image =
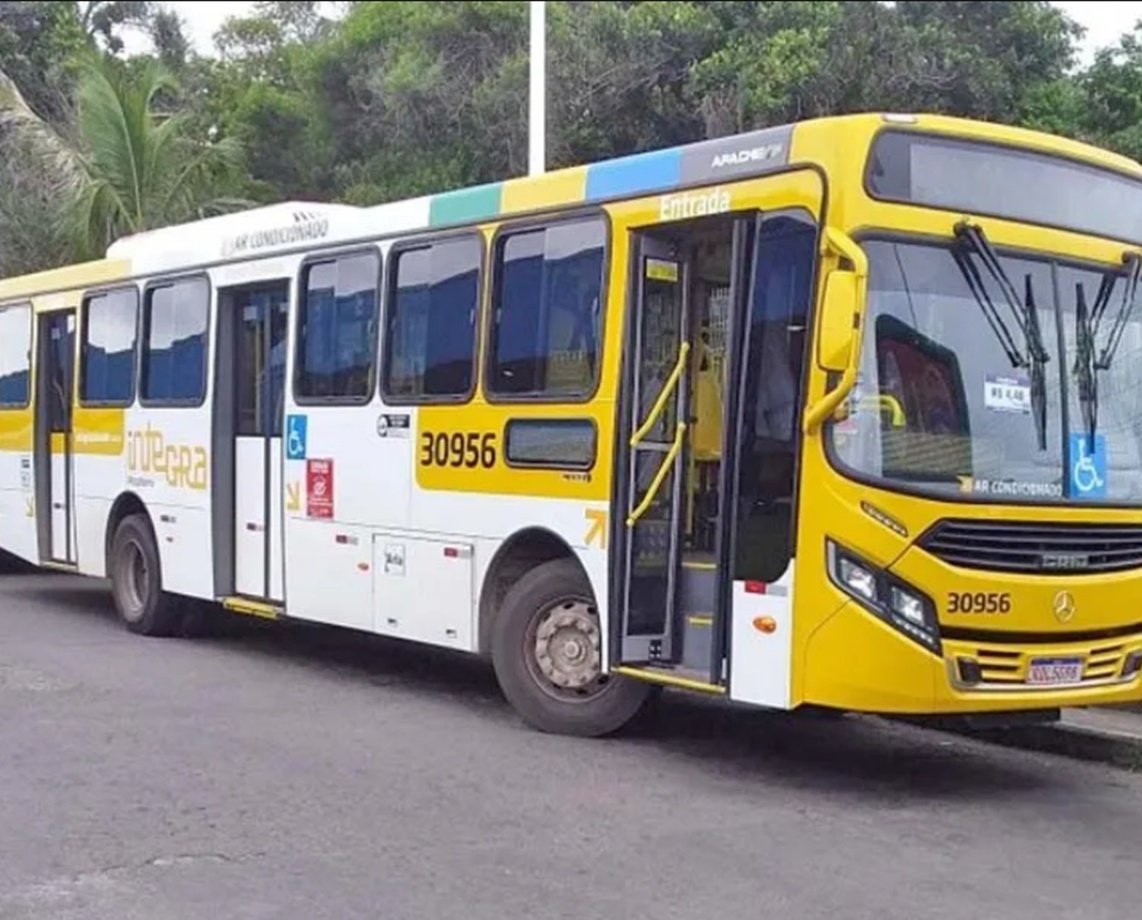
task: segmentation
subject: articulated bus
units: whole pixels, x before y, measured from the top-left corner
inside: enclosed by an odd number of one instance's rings
[[[619,729],[664,685],[772,709],[1049,717],[1061,707],[1142,700],[1142,315],[1135,308],[1142,253],[1142,166],[1090,146],[1024,130],[936,116],[864,114],[809,121],[370,208],[290,202],[119,239],[99,261],[0,282],[0,548],[38,565],[105,579],[125,627],[142,635],[177,635],[193,606],[328,624],[488,656],[507,701],[537,730],[596,736]]]

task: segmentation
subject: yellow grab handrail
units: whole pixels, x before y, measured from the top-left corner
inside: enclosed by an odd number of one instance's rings
[[[683,444],[686,427],[686,422],[679,422],[674,440],[643,499],[627,518],[626,524],[628,528],[632,528],[639,519],[645,514],[661,486],[669,469],[674,463]]]
[[[685,366],[691,343],[685,341],[680,344],[679,357],[659,396],[651,410],[646,420],[632,436],[630,442],[630,447],[635,447],[656,424],[664,409],[667,401],[680,379]]]
[[[837,386],[823,397],[807,411],[802,429],[808,434],[815,432],[829,415],[833,413],[854,388],[860,363],[860,357],[862,324],[856,325],[850,355],[850,361]],[[868,260],[861,248],[845,233],[832,227],[826,227],[822,244],[822,254],[831,248],[851,261],[856,279],[856,290],[857,310],[864,306],[867,290]]]

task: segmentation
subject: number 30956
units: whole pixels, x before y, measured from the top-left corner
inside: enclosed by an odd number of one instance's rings
[[[479,467],[488,468],[495,466],[497,457],[496,440],[494,433],[421,432],[419,463],[423,466],[442,466],[475,468]]]
[[[950,592],[947,596],[948,605],[947,612],[965,614],[976,613],[1005,614],[1011,611],[1011,596],[1007,593],[981,592]]]

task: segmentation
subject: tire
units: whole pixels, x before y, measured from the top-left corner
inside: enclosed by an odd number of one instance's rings
[[[616,731],[636,716],[654,689],[648,684],[613,675],[592,676],[584,686],[575,683],[597,673],[601,649],[598,617],[590,586],[574,559],[559,559],[539,565],[525,574],[506,594],[493,628],[492,661],[499,685],[508,701],[528,725],[543,732],[596,738]],[[542,663],[537,649],[541,629],[549,635],[543,647],[550,651]],[[547,675],[572,683],[561,685]]]
[[[161,568],[155,537],[148,518],[144,514],[129,515],[121,521],[114,535],[109,560],[109,572],[115,606],[127,629],[136,634],[151,636],[172,636],[180,630],[182,623],[182,611],[177,599],[162,590]]]

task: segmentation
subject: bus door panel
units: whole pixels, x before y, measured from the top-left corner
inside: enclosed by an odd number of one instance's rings
[[[628,455],[625,516],[629,522],[625,539],[622,631],[620,653],[622,662],[639,663],[673,660],[676,641],[675,611],[677,595],[683,454],[678,448],[682,422],[687,416],[687,374],[677,373],[679,362],[686,363],[681,346],[687,335],[689,267],[675,243],[665,238],[642,233],[636,240],[637,273],[633,290],[631,334],[633,338],[628,421],[634,442]]]
[[[729,595],[730,693],[733,699],[781,708],[791,706],[793,647],[793,608],[796,486],[801,443],[800,420],[809,313],[812,306],[819,227],[808,212],[799,208],[761,214],[752,233],[749,290],[732,338],[731,373],[736,382],[737,397],[733,415],[727,418],[724,452],[732,458],[722,485],[728,511],[723,534],[730,577]],[[765,631],[754,627],[754,623],[765,623]]]
[[[72,417],[75,350],[75,310],[62,310],[41,315],[39,322],[39,366],[36,421],[36,461],[38,523],[41,530],[41,556],[55,562],[69,564],[75,563],[72,433]]]
[[[285,357],[289,289],[286,281],[235,291],[231,299],[234,328],[235,383],[234,414],[234,590],[240,595],[277,601],[282,600],[282,525],[283,503],[281,470]]]

